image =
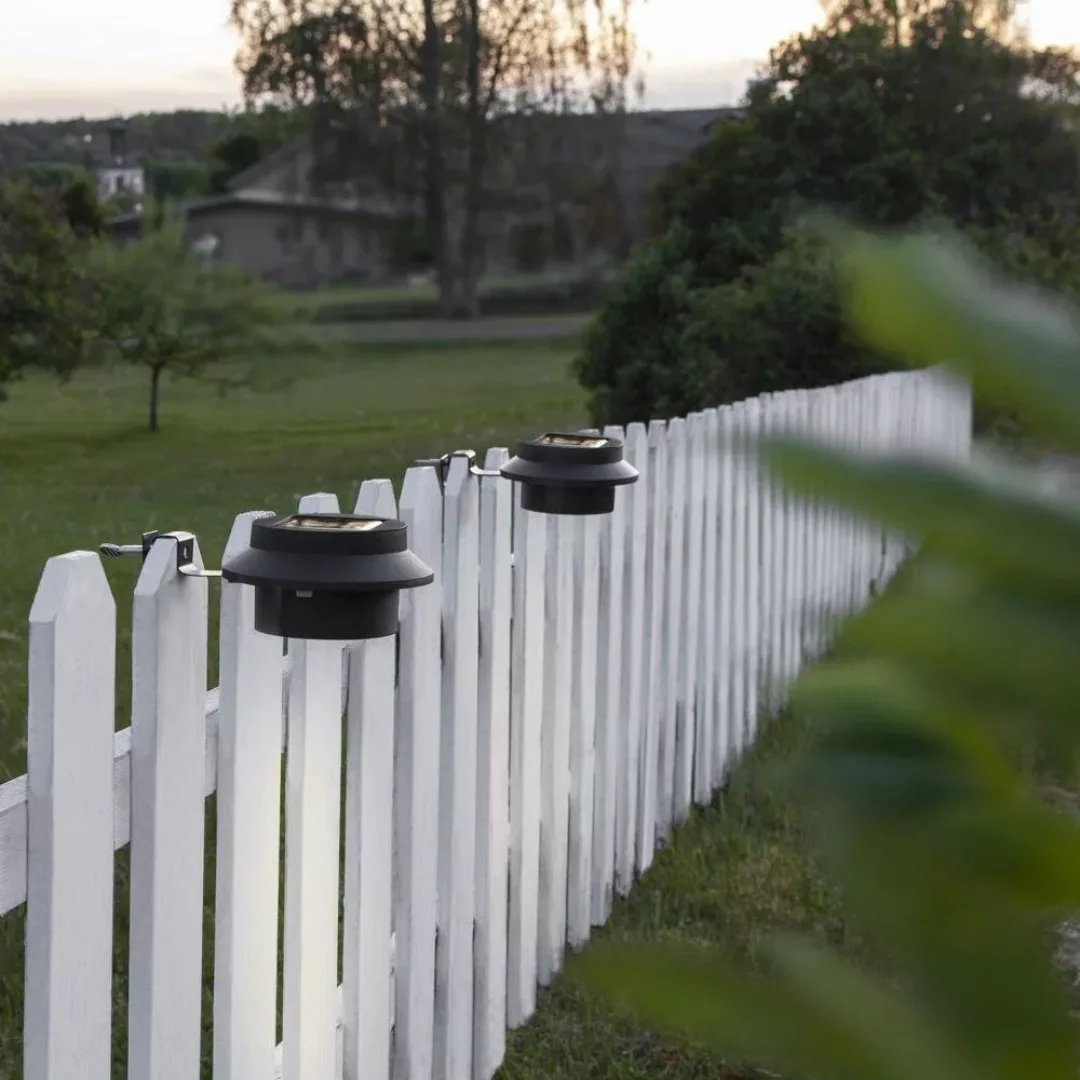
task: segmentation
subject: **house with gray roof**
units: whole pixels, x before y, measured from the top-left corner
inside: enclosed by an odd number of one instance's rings
[[[485,271],[500,274],[522,269],[524,238],[542,235],[558,238],[539,253],[546,263],[570,266],[621,258],[644,236],[647,189],[665,170],[703,144],[713,124],[739,110],[639,111],[617,117],[571,116],[507,117],[499,142],[506,149],[488,171],[481,224]],[[331,283],[388,281],[405,271],[394,263],[392,232],[403,219],[420,217],[420,199],[371,176],[335,183],[321,178],[315,142],[307,136],[292,142],[234,178],[226,195],[183,202],[179,207],[193,244],[217,259],[232,261],[252,273],[290,288],[311,288]],[[112,219],[109,226],[117,239],[126,241],[142,234],[143,216],[141,210]]]

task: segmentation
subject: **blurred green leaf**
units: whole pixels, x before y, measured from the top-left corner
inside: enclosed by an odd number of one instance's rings
[[[933,548],[983,573],[1024,580],[1057,592],[1063,589],[1080,596],[1080,512],[1054,503],[1036,492],[1031,477],[1025,491],[1016,472],[985,467],[977,472],[926,460],[866,458],[796,440],[771,440],[762,446],[764,457],[779,478],[801,494],[844,505],[913,538],[928,538]]]
[[[957,364],[972,374],[981,395],[995,404],[1020,411],[1037,426],[1060,439],[1063,446],[1080,447],[1080,328],[1073,310],[1060,301],[1032,289],[1003,283],[964,244],[926,233],[890,239],[861,233],[843,237],[841,266],[846,288],[845,304],[852,326],[867,344],[916,365]]]
[[[776,975],[769,979],[747,977],[717,955],[679,952],[654,947],[594,945],[571,965],[572,974],[648,1021],[737,1055],[795,1073],[827,1076],[840,1080],[975,1080],[938,1031],[900,996],[886,990],[819,949],[793,938],[776,942],[770,953]]]

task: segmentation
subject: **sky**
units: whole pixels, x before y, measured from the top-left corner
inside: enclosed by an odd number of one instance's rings
[[[0,21],[0,120],[96,116],[187,107],[212,109],[239,104],[238,82],[232,63],[238,39],[226,24],[228,0],[26,0],[3,0],[6,10]],[[634,17],[640,47],[647,55],[648,104],[657,107],[706,107],[734,102],[773,42],[794,32],[810,28],[821,13],[817,0],[649,0]],[[1080,0],[1028,0],[1023,14],[1035,44],[1080,44]]]

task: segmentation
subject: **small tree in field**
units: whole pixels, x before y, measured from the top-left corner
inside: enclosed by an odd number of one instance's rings
[[[189,247],[178,224],[170,221],[141,241],[123,248],[103,247],[96,253],[95,268],[103,287],[102,314],[109,350],[122,361],[146,367],[149,377],[149,430],[159,430],[161,379],[164,372],[194,377],[206,377],[210,368],[264,356],[279,344],[274,335],[289,312],[277,289],[249,277],[233,266],[211,264]],[[228,385],[228,368],[220,367],[219,384]]]

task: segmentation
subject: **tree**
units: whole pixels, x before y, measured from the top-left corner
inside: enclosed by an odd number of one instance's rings
[[[60,197],[64,215],[72,231],[81,239],[96,239],[104,233],[106,226],[105,215],[99,200],[96,189],[88,177],[79,177],[66,186],[63,190]]]
[[[308,108],[324,173],[335,179],[349,178],[360,191],[396,192],[403,214],[420,210],[434,255],[444,314],[477,311],[477,286],[483,263],[481,218],[499,167],[525,143],[526,125],[505,122],[553,114],[592,113],[609,118],[625,108],[634,69],[634,39],[627,23],[631,0],[323,0],[315,4],[294,0],[233,0],[232,17],[245,41],[238,62],[250,99]]]
[[[925,543],[896,587],[842,630],[837,655],[803,678],[793,698],[816,732],[812,747],[782,778],[789,793],[815,810],[816,840],[861,935],[872,938],[882,973],[857,969],[821,946],[798,939],[776,939],[767,952],[764,977],[747,976],[724,957],[674,954],[640,945],[592,948],[578,962],[578,975],[638,1012],[642,1019],[792,1075],[833,1080],[1068,1080],[1075,1076],[1077,1034],[1067,988],[1051,957],[1055,923],[1080,904],[1080,822],[1072,808],[1054,808],[1043,785],[1054,772],[1074,785],[1079,736],[1075,655],[1080,644],[1080,526],[1072,504],[1050,502],[1036,473],[986,460],[966,469],[922,460],[866,460],[798,442],[765,448],[773,467],[801,496],[828,501]],[[967,253],[932,236],[841,238],[844,315],[868,346],[912,365],[954,364],[994,406],[1024,411],[1047,444],[1072,455],[1080,452],[1080,311],[1001,281]],[[1021,765],[1030,750],[1042,751],[1039,773]]]
[[[28,368],[40,367],[66,377],[85,360],[98,332],[98,288],[86,268],[85,248],[66,219],[64,205],[56,193],[42,192],[25,183],[0,182],[0,392],[7,381],[21,376]]]
[[[708,293],[724,304],[737,300],[731,289],[718,299],[714,292],[737,281],[783,300],[775,273],[753,274],[753,268],[771,265],[791,243],[790,224],[811,208],[826,208],[867,226],[901,226],[935,219],[960,228],[1006,259],[1014,253],[1016,239],[1045,250],[1044,269],[1076,260],[1066,253],[1074,248],[1080,172],[1076,140],[1063,121],[1062,105],[1080,100],[1080,60],[1061,50],[1038,50],[980,27],[968,6],[955,0],[932,0],[904,6],[905,32],[896,37],[893,3],[869,1],[845,7],[818,30],[780,43],[772,52],[767,70],[749,90],[742,117],[720,120],[705,145],[669,172],[651,195],[650,219],[657,234],[682,228],[680,243],[663,243],[688,299],[682,307],[687,332],[696,327]],[[656,354],[677,329],[641,314],[666,309],[662,298],[630,287],[611,296],[578,367],[585,385],[594,393],[594,419],[601,424],[655,416],[658,403],[615,393],[616,385],[643,385],[623,379],[619,369]],[[834,319],[832,332],[817,338],[821,351],[793,341],[783,353],[798,362],[782,378],[791,386],[828,381],[843,329]],[[768,310],[758,302],[760,320],[734,321],[725,344],[735,353],[754,354],[755,342],[782,324],[783,309]],[[691,409],[716,404],[748,389],[746,378],[699,380],[686,380],[720,395],[684,403]],[[656,271],[657,256],[643,252],[627,271],[667,291]],[[821,293],[834,313],[839,310],[826,268]],[[681,356],[669,354],[666,363],[676,379]],[[728,357],[716,355],[714,365],[732,372]],[[624,322],[637,328],[631,342],[620,331]],[[799,270],[796,282],[804,294],[810,280]],[[635,296],[635,312],[620,297]],[[695,372],[700,359],[686,359]]]
[[[180,223],[166,219],[161,229],[126,247],[102,246],[96,253],[93,267],[102,284],[102,320],[110,353],[120,361],[145,367],[149,375],[148,421],[150,431],[159,431],[161,380],[164,373],[203,378],[217,365],[216,381],[224,387],[244,377],[228,367],[242,361],[260,361],[281,346],[280,327],[289,313],[276,289],[246,276],[234,267],[210,263],[188,247]]]

